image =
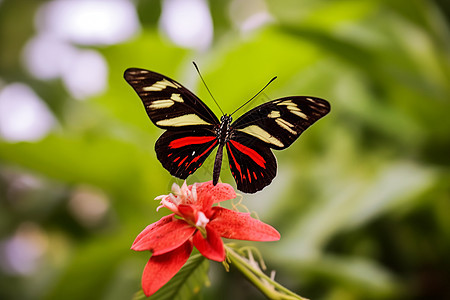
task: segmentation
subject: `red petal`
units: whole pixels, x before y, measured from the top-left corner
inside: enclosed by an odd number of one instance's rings
[[[271,226],[251,217],[250,214],[237,212],[220,207],[212,207],[213,212],[214,212],[208,225],[215,229],[222,237],[233,239],[256,241],[273,241],[281,239],[278,231]]]
[[[186,220],[190,220],[195,223],[196,221],[194,206],[190,205],[180,204],[182,205],[178,205],[178,209],[180,216],[184,218]]]
[[[147,297],[153,294],[165,284],[178,272],[188,259],[193,249],[192,242],[188,241],[172,251],[161,255],[152,255],[145,267],[142,278],[142,287],[144,292]]]
[[[233,188],[229,184],[223,183],[219,183],[214,186],[211,180],[198,185],[197,187],[198,203],[203,206],[203,210],[209,209],[213,203],[217,203],[223,201],[236,198],[236,194]]]
[[[153,252],[153,255],[159,255],[171,251],[187,241],[195,232],[196,228],[189,225],[183,220],[177,219],[172,219],[172,221],[161,226],[155,229],[148,232],[133,244],[131,249],[137,251],[143,251],[148,250]]]
[[[133,243],[133,244],[132,248],[134,245],[135,244],[146,235],[155,230],[168,223],[172,221],[172,217],[176,214],[172,214],[162,218],[158,221],[149,225],[138,235]]]
[[[216,203],[236,198],[236,194],[232,186],[228,184],[224,183],[219,183],[212,189],[211,193],[213,194],[214,203]]]
[[[219,234],[215,230],[206,225],[207,238],[205,239],[199,230],[195,235],[193,239],[194,245],[200,252],[204,256],[208,259],[221,262],[225,260],[225,252],[222,241]]]

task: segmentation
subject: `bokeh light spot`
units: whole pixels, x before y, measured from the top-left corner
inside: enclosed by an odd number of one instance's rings
[[[136,33],[139,29],[139,23],[135,7],[130,1],[123,0],[105,1],[86,1],[52,1],[43,5],[37,14],[36,20],[36,24],[40,32],[46,32],[66,40],[76,43],[86,45],[99,45],[103,44],[107,45],[119,43],[127,39]]]
[[[213,25],[208,5],[204,0],[165,0],[163,3],[163,7],[160,22],[161,28],[174,43],[183,47],[198,49],[205,49],[211,44],[213,36]]]
[[[109,202],[106,195],[100,190],[96,188],[87,186],[81,186],[75,190],[70,199],[69,204],[69,209],[72,214],[81,224],[87,227],[94,227],[103,221],[107,212],[109,208]]]
[[[37,225],[33,223],[26,222],[21,224],[13,236],[0,242],[0,268],[6,273],[13,275],[26,275],[32,273],[37,270],[41,259],[47,250],[48,246],[48,238],[44,231]]]
[[[234,0],[230,3],[229,10],[229,16],[231,21],[241,32],[245,33],[250,32],[272,21],[273,21],[273,17],[269,13],[265,3],[263,0]]]
[[[77,50],[74,46],[53,36],[46,34],[39,34],[30,40],[27,44],[24,50],[23,60],[27,69],[34,77],[45,80],[57,78],[62,75],[62,70],[67,66],[71,64]]]
[[[13,83],[3,88],[0,92],[0,136],[4,139],[11,142],[26,141],[35,141],[44,137],[52,128],[56,124],[55,119],[45,104],[33,90],[25,84],[19,83]]]
[[[70,64],[66,65],[65,66],[62,71],[62,78],[66,87],[73,96],[78,99],[83,99],[90,96],[98,94],[106,89],[107,83],[108,68],[105,60],[99,53],[93,50],[78,50],[74,54]]]

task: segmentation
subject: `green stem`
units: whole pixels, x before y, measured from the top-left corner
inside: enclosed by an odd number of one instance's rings
[[[280,299],[292,300],[292,299],[309,300],[300,296],[291,291],[273,280],[265,274],[259,269],[251,265],[247,260],[237,253],[234,249],[227,245],[224,246],[227,252],[227,256],[232,264],[253,284],[263,293],[270,299]]]

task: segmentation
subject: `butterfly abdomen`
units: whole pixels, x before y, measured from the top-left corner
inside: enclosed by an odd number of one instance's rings
[[[216,185],[220,176],[220,172],[222,163],[223,155],[223,148],[229,139],[230,133],[230,125],[232,121],[232,117],[226,114],[221,117],[220,125],[216,131],[216,136],[219,142],[218,149],[215,159],[213,173],[213,184]]]

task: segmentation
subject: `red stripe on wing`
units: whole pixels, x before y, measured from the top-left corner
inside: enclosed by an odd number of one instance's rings
[[[169,148],[179,148],[190,145],[195,144],[201,144],[209,142],[217,138],[214,136],[188,136],[190,137],[185,137],[177,139],[174,140],[169,143]]]
[[[187,156],[183,158],[178,164],[178,166],[181,166],[183,163],[188,157]]]
[[[232,152],[230,147],[227,142],[227,147],[229,152],[228,152],[231,156],[236,166],[236,167],[240,174],[241,179],[242,177],[242,175],[241,168],[236,159],[234,156],[233,152]],[[230,167],[232,170],[232,167],[230,163]]]
[[[232,143],[232,144],[236,149],[250,157],[254,162],[263,168],[265,168],[266,160],[265,162],[264,158],[260,155],[254,150],[244,145],[233,140],[228,141]],[[240,172],[240,168],[238,168],[239,170]]]
[[[211,146],[207,148],[204,152],[194,158],[189,164],[189,165],[193,163],[194,162],[198,161],[201,157],[210,151],[212,147],[213,148],[217,143],[217,140],[213,142]]]

